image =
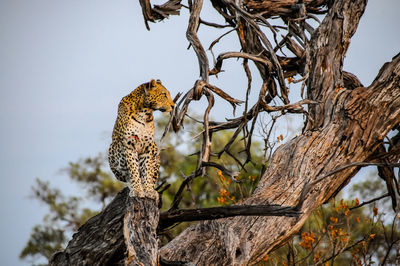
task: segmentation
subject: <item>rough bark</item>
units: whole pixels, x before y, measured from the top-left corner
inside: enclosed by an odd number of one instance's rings
[[[155,200],[144,198],[134,198],[128,197],[128,208],[125,214],[123,223],[124,227],[123,233],[127,250],[125,265],[158,265],[158,239],[156,233],[159,217],[159,211]]]
[[[68,244],[66,250],[55,253],[48,263],[51,265],[152,265],[158,265],[158,239],[156,233],[159,217],[159,209],[154,200],[146,198],[133,198],[129,197],[129,189],[125,187],[102,212],[88,220],[73,236],[72,240]]]
[[[107,265],[111,264],[116,265],[124,265],[126,247],[124,242],[123,227],[123,222],[125,214],[129,207],[128,197],[129,191],[127,188],[120,192],[108,206],[99,214],[88,220],[84,225],[79,228],[78,232],[74,234],[72,239],[65,250],[55,253],[48,263],[51,265]]]

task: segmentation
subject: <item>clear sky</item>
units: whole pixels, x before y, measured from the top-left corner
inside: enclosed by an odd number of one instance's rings
[[[60,187],[68,193],[75,189],[58,171],[69,162],[107,150],[119,100],[138,85],[153,78],[160,78],[173,96],[180,91],[187,91],[198,76],[197,59],[192,50],[187,50],[188,44],[185,37],[188,13],[184,9],[182,15],[157,24],[150,24],[151,31],[146,31],[138,1],[118,0],[113,1],[101,0],[25,0],[0,0],[0,111],[1,137],[0,170],[2,181],[0,192],[1,223],[0,230],[0,265],[23,265],[27,263],[18,260],[18,255],[29,237],[32,226],[41,222],[46,208],[29,198],[30,190],[36,176],[51,181],[53,185]],[[400,0],[372,0],[369,5],[352,42],[345,63],[345,69],[356,74],[366,86],[371,82],[384,62],[388,61],[400,51]],[[234,96],[242,99],[246,81],[238,66],[229,63],[223,65],[227,72],[220,74],[219,80],[212,79],[213,83],[229,91]],[[215,106],[215,117],[222,118],[231,114],[229,105],[222,103]],[[214,31],[201,30],[199,34],[206,46],[219,35]],[[207,6],[201,17],[212,18],[211,9]],[[227,38],[230,48],[234,50],[238,47],[233,39]],[[205,102],[201,101],[194,107],[204,109]]]

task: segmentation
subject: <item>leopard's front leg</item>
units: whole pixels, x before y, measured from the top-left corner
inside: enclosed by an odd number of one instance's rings
[[[143,158],[141,160],[140,168],[144,170],[142,177],[145,195],[150,198],[158,200],[158,193],[155,189],[155,184],[159,176],[159,171],[160,163],[157,146],[155,142],[152,142],[149,148],[147,153],[143,154]]]
[[[134,149],[126,149],[125,152],[125,158],[127,161],[127,165],[129,169],[130,178],[129,183],[130,193],[130,197],[138,197],[142,198],[145,197],[145,193],[142,184],[140,176],[140,170],[139,157],[138,152]]]

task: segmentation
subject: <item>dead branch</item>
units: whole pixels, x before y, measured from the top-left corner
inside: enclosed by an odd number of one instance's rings
[[[150,28],[147,21],[154,22],[157,20],[162,20],[169,17],[171,15],[179,15],[181,6],[181,0],[170,0],[161,5],[155,5],[152,9],[151,5],[150,0],[139,0],[142,10],[143,16],[147,30],[150,30]]]
[[[193,1],[191,8],[190,16],[186,36],[191,45],[196,53],[198,59],[200,70],[200,75],[203,81],[208,82],[209,63],[208,62],[207,56],[203,47],[200,41],[197,36],[197,32],[199,25],[201,8],[202,10],[203,0]]]
[[[356,206],[350,207],[349,210],[351,210],[363,207],[364,206],[380,200],[382,199],[390,196],[389,193],[386,193],[380,196],[367,201],[365,201],[360,204]]]
[[[292,207],[281,206],[277,205],[232,205],[234,206],[216,207],[207,208],[189,209],[181,209],[163,213],[160,214],[160,220],[158,230],[162,230],[171,226],[176,223],[186,222],[191,221],[212,220],[225,218],[229,217],[240,216],[275,216],[298,217],[300,213]]]
[[[252,60],[258,62],[263,63],[268,69],[272,70],[272,64],[268,59],[253,55],[245,53],[239,52],[227,52],[219,55],[213,69],[208,73],[211,75],[215,75],[221,71],[223,60],[230,58],[244,58]]]

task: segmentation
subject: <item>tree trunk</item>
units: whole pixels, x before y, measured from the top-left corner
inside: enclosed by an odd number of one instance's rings
[[[127,250],[125,265],[158,265],[158,239],[156,233],[156,231],[159,219],[159,210],[155,200],[144,198],[134,198],[128,197],[129,207],[124,217],[124,235],[125,243]]]
[[[133,198],[129,197],[129,189],[125,187],[101,213],[91,218],[73,235],[73,239],[69,242],[67,248],[63,251],[55,253],[48,263],[51,265],[158,265],[158,241],[156,233],[159,217],[159,209],[154,200],[146,198]]]

